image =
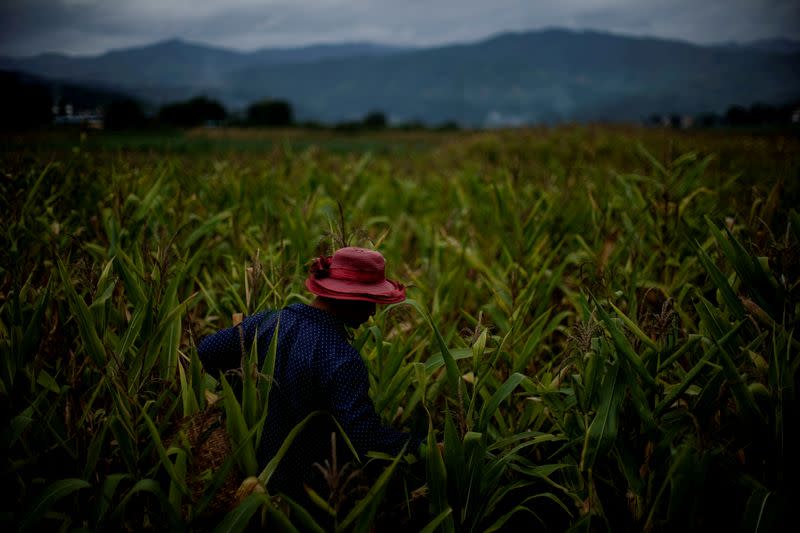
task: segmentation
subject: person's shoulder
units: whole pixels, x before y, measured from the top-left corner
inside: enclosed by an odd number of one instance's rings
[[[341,330],[341,323],[335,318],[327,312],[309,305],[301,303],[296,303],[287,307],[286,310],[294,315],[297,319],[305,322],[309,328],[313,328],[322,331],[326,331],[337,332]]]

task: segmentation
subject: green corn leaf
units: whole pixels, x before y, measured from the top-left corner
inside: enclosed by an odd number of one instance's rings
[[[83,475],[84,479],[90,479],[95,472],[95,469],[105,442],[107,432],[109,428],[109,424],[103,424],[99,431],[94,436],[88,448],[86,462],[84,466]]]
[[[772,274],[766,271],[759,260],[748,253],[727,227],[725,227],[725,236],[707,216],[706,221],[716,240],[741,280],[745,289],[751,294],[758,305],[762,308],[775,320],[780,320],[784,302],[783,293],[777,289],[778,285]]]
[[[21,211],[21,219],[24,219],[30,211],[35,201],[37,201],[37,196],[38,190],[51,167],[53,164],[52,162],[47,164],[31,187],[27,191],[25,203],[23,205]]]
[[[137,223],[143,221],[156,209],[156,205],[160,202],[160,194],[165,178],[165,174],[161,174],[144,196],[137,209],[131,216],[131,223]]]
[[[686,391],[691,384],[697,377],[702,369],[706,366],[711,357],[715,355],[719,347],[715,346],[705,353],[705,355],[690,370],[679,385],[673,387],[670,391],[656,407],[653,415],[658,416],[668,407],[674,403],[675,399]],[[736,335],[745,322],[742,320],[735,325],[717,344],[723,345]],[[683,347],[695,344],[690,340]]]
[[[38,347],[41,339],[41,326],[43,322],[44,314],[50,299],[50,286],[49,282],[46,289],[39,299],[36,305],[36,309],[30,321],[25,329],[22,340],[22,354],[32,354],[34,350]],[[10,357],[8,363],[11,364]]]
[[[51,484],[45,488],[32,505],[24,514],[24,518],[19,527],[19,531],[25,531],[38,522],[45,514],[56,502],[74,492],[91,487],[89,483],[81,479],[76,479],[72,478],[59,480]]]
[[[462,443],[452,419],[449,410],[445,415],[444,448],[444,461],[446,469],[448,484],[451,490],[448,493],[459,495],[465,487],[466,466]],[[458,510],[461,506],[461,501],[451,502]]]
[[[621,381],[622,374],[621,361],[617,360],[610,365],[603,379],[601,394],[601,404],[586,432],[584,446],[581,454],[580,469],[584,471],[591,468],[597,456],[605,452],[612,444],[616,438],[618,432],[619,418],[619,408],[624,395],[624,385]]]
[[[708,324],[715,330],[716,334],[713,339],[718,349],[719,360],[726,378],[730,384],[732,392],[741,416],[749,424],[757,424],[763,417],[750,390],[745,383],[726,346],[734,336],[722,333],[732,333],[739,324],[731,328],[726,328],[716,315],[711,304],[700,295],[699,300],[695,307],[704,322]]]
[[[140,493],[148,493],[155,497],[165,512],[167,520],[166,529],[177,529],[180,523],[180,519],[169,502],[158,482],[152,479],[142,479],[137,482],[125,495],[112,514],[109,521],[113,523],[119,521],[120,516],[125,510],[133,496]]]
[[[452,513],[452,509],[449,507],[433,519],[420,530],[420,533],[433,533],[441,523],[448,518]]]
[[[503,439],[500,439],[494,442],[488,447],[489,451],[501,450],[521,440],[526,440],[530,439],[531,443],[536,444],[564,440],[567,438],[562,435],[557,435],[550,433],[543,433],[539,431],[524,431]]]
[[[263,529],[289,533],[299,533],[299,531],[284,513],[281,509],[269,503],[264,506],[266,522]]]
[[[308,415],[292,429],[283,442],[277,453],[275,454],[258,476],[259,481],[263,486],[267,486],[272,476],[291,445],[297,437],[310,422],[310,421],[318,416],[325,414],[321,411],[314,411]]]
[[[101,496],[98,501],[95,514],[96,522],[102,524],[105,518],[107,512],[111,504],[119,484],[124,480],[132,478],[130,474],[122,473],[108,475],[103,482],[101,493]]]
[[[671,355],[659,364],[658,368],[659,372],[663,369],[669,368],[673,363],[679,359],[698,342],[703,338],[701,335],[690,335],[686,342]]]
[[[114,258],[110,259],[104,267],[98,280],[96,292],[92,303],[89,308],[92,310],[98,310],[110,299],[116,286],[116,280],[108,279],[113,266]]]
[[[432,374],[436,370],[442,367],[445,363],[444,358],[441,353],[437,353],[429,358],[425,363],[425,368],[428,374]],[[451,357],[456,360],[460,360],[469,358],[473,356],[473,352],[471,348],[451,348],[449,350]]]
[[[659,416],[667,407],[671,406],[678,397],[685,392],[691,384],[705,367],[707,363],[713,354],[713,351],[709,351],[693,366],[683,379],[680,384],[673,386],[661,402],[654,408],[654,415]]]
[[[251,476],[255,474],[258,470],[255,451],[253,444],[249,437],[250,433],[248,430],[241,407],[232,389],[222,374],[221,380],[223,391],[223,404],[225,409],[226,419],[226,428],[233,445],[239,452],[237,455],[238,461],[244,475]],[[262,481],[262,485],[266,486],[266,482]]]
[[[22,412],[11,419],[8,429],[4,430],[3,437],[3,443],[10,449],[17,441],[34,420],[33,416],[37,401],[32,404],[22,411]]]
[[[191,246],[199,240],[207,237],[215,228],[219,223],[231,217],[232,215],[231,211],[227,210],[220,212],[205,219],[203,223],[192,232],[183,243],[183,249],[189,250]]]
[[[424,317],[431,327],[445,365],[448,383],[453,394],[455,394],[461,410],[464,408],[460,374],[455,360],[447,346],[438,328],[433,321],[432,317],[428,315],[419,303],[411,299],[407,299],[404,303],[412,306]],[[468,350],[469,355],[471,355],[471,350]]]
[[[800,242],[800,216],[796,210],[790,208],[789,213],[789,217],[791,229],[793,233],[796,240]]]
[[[242,401],[241,405],[245,423],[248,428],[252,427],[256,424],[257,418],[256,414],[258,406],[257,392],[258,380],[256,373],[258,366],[258,330],[256,330],[252,343],[250,347],[249,354],[242,354]],[[244,332],[243,325],[236,326],[240,336],[244,337]]]
[[[686,211],[686,210],[693,199],[701,194],[712,195],[716,194],[710,189],[706,187],[699,187],[688,194],[679,202],[678,209],[678,215],[681,219]]]
[[[647,335],[627,316],[618,308],[613,303],[609,301],[609,305],[612,307],[619,317],[632,333],[647,346],[657,352],[661,350],[660,346]]]
[[[187,417],[199,412],[200,409],[194,392],[187,381],[184,369],[182,364],[178,364],[179,376],[181,388],[181,396],[183,411],[183,416]]]
[[[413,366],[418,388],[420,392],[421,401],[427,412],[426,391],[428,379],[429,374],[427,372],[423,363],[414,363]]]
[[[167,377],[162,376],[162,378],[171,380],[177,358],[176,342],[179,341],[181,316],[198,293],[194,293],[177,305],[171,306],[159,323],[156,330],[148,340],[149,346],[156,348],[162,347],[167,352],[162,363],[162,371],[166,373]],[[163,354],[159,349],[151,349],[145,361],[140,373],[134,376],[135,380],[148,375],[157,361],[158,356]]]
[[[655,386],[655,381],[644,366],[638,355],[636,354],[628,341],[602,306],[598,305],[596,308],[600,317],[610,334],[614,343],[617,348],[634,370],[648,386]]]
[[[171,448],[170,451],[175,455],[174,470],[180,482],[180,484],[173,479],[170,483],[168,500],[177,514],[180,514],[183,492],[180,486],[185,485],[187,469],[187,455],[184,450],[176,448]]]
[[[164,447],[158,429],[143,408],[141,415],[150,433],[150,435],[162,464],[167,472],[177,491],[184,496],[191,497],[185,482],[184,478],[176,468],[168,456],[167,451]]]
[[[740,299],[736,295],[727,279],[724,275],[716,266],[711,258],[699,244],[695,242],[697,255],[706,271],[710,276],[717,288],[720,292],[727,307],[735,320],[741,320],[745,315],[745,310]]]
[[[582,382],[582,387],[576,384],[575,389],[576,399],[582,411],[588,411],[590,407],[593,403],[597,392],[600,388],[600,382],[603,375],[597,370],[602,364],[601,356],[591,349],[584,356],[585,363],[584,370],[581,376]]]
[[[179,351],[179,347],[182,334],[181,316],[176,316],[171,321],[166,331],[161,345],[160,372],[160,377],[166,381],[173,381],[176,368],[180,366],[178,363]]]
[[[371,487],[369,491],[365,497],[358,501],[342,522],[336,527],[337,531],[345,531],[358,519],[358,524],[355,530],[369,531],[368,527],[371,523],[377,511],[377,504],[382,500],[386,487],[403,455],[404,455],[406,446],[405,445],[401,451],[387,468],[386,467],[377,480]]]
[[[467,474],[466,489],[462,491],[464,499],[460,518],[463,524],[466,517],[474,513],[472,509],[478,509],[487,503],[483,500],[484,492],[486,460],[487,455],[486,444],[483,433],[468,430],[463,439],[463,447],[466,464],[465,470]]]
[[[301,530],[313,533],[325,533],[324,528],[317,523],[309,512],[302,506],[284,494],[281,494],[281,499],[288,505],[295,523],[299,526]]]
[[[123,281],[128,298],[135,309],[146,308],[150,307],[149,299],[143,283],[144,277],[140,270],[134,264],[131,258],[121,250],[117,250],[115,256],[114,264],[118,274]]]
[[[777,531],[782,530],[781,521],[782,515],[786,516],[789,511],[787,505],[788,501],[784,502],[779,501],[780,496],[764,487],[759,485],[754,488],[747,501],[742,517],[742,527],[744,531],[762,532]],[[781,506],[786,510],[781,513]]]
[[[445,464],[437,444],[432,422],[429,416],[428,433],[426,448],[426,477],[429,490],[429,504],[430,512],[438,515],[448,508],[447,501],[447,476]],[[452,531],[453,527],[452,520],[448,520],[445,524],[444,531]]]
[[[260,371],[260,380],[259,397],[261,413],[257,424],[258,430],[256,434],[256,446],[258,448],[262,434],[262,430],[268,415],[269,407],[269,397],[273,383],[274,371],[276,362],[280,323],[280,315],[279,315],[271,338],[269,347],[262,363]]]
[[[623,369],[627,377],[628,390],[631,398],[631,404],[638,413],[643,424],[643,430],[648,431],[654,428],[656,424],[646,395],[642,387],[636,378],[627,361],[623,361]]]
[[[142,327],[147,310],[145,307],[140,307],[135,310],[133,314],[117,351],[119,358],[124,359],[126,356],[128,351],[132,346],[138,337]]]
[[[374,402],[375,406],[376,412],[380,413],[392,402],[399,402],[402,398],[410,380],[413,371],[413,367],[408,365],[393,374],[389,382],[379,393]]]
[[[105,349],[99,337],[95,328],[92,316],[82,297],[78,295],[72,285],[71,280],[65,268],[59,257],[57,260],[58,269],[62,280],[62,285],[66,293],[71,312],[78,325],[79,332],[88,356],[91,358],[98,367],[103,368],[106,362],[106,354]]]
[[[495,414],[501,403],[508,398],[508,397],[518,385],[528,378],[520,373],[513,373],[506,381],[492,396],[488,402],[483,407],[480,412],[478,425],[477,428],[480,433],[486,431],[489,421]]]
[[[668,178],[670,174],[662,164],[652,155],[647,150],[640,142],[636,144],[637,151],[640,155],[646,159],[659,173],[663,178]]]
[[[205,388],[202,370],[202,364],[200,360],[195,346],[192,345],[189,352],[190,360],[190,367],[189,371],[190,375],[190,386],[197,405],[199,410],[204,409],[206,404],[205,393],[204,395]]]
[[[46,370],[42,369],[37,375],[36,383],[40,385],[49,391],[59,395],[61,389],[56,381]]]
[[[488,329],[484,328],[478,338],[473,344],[471,348],[472,355],[473,361],[473,369],[477,371],[483,358],[486,348],[487,339],[488,335]]]
[[[681,445],[673,453],[673,459],[670,465],[665,479],[659,488],[652,504],[645,523],[644,530],[649,530],[652,528],[656,510],[659,508],[658,503],[667,491],[676,484],[676,478],[681,475],[681,470],[687,470],[692,477],[696,472],[696,468],[686,468],[687,464],[691,462],[693,451],[691,447],[687,445]]]
[[[113,416],[109,423],[113,435],[118,447],[119,452],[124,461],[129,472],[135,472],[137,468],[136,456],[133,443],[133,438],[126,425],[118,416]]]

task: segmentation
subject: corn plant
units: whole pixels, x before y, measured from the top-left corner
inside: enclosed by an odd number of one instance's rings
[[[390,527],[427,531],[586,530],[778,530],[788,522],[796,457],[798,247],[800,223],[796,208],[800,146],[793,138],[588,127],[424,135],[422,148],[400,153],[391,134],[367,144],[387,147],[371,152],[326,134],[291,140],[270,132],[224,143],[206,131],[167,139],[62,133],[6,139],[0,188],[0,443],[4,452],[2,481],[13,493],[0,507],[0,521],[10,529],[243,529],[255,525],[287,530],[381,530]],[[243,350],[239,384],[206,374],[194,348],[199,338],[231,323],[232,317],[309,301],[303,283],[306,261],[347,238],[385,253],[390,275],[407,283],[409,302],[384,309],[352,337],[369,370],[370,392],[383,421],[427,437],[424,447],[393,457],[369,454],[350,467],[375,469],[375,480],[347,504],[335,505],[321,494],[309,510],[266,487],[283,454],[259,465],[256,455],[268,408],[272,356],[259,361],[256,346]],[[220,465],[202,471],[186,423],[215,412],[232,448]],[[325,468],[332,480],[346,467],[332,462]],[[212,511],[220,498],[234,502],[227,512]]]

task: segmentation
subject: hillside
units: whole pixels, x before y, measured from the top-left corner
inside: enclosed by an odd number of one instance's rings
[[[653,113],[678,113],[721,112],[733,104],[783,104],[800,96],[800,54],[792,51],[792,42],[774,41],[732,46],[699,46],[684,42],[594,32],[555,30],[503,34],[475,43],[413,49],[358,43],[241,52],[173,40],[138,48],[112,51],[95,57],[73,57],[51,54],[27,58],[0,58],[0,67],[72,81],[113,87],[157,105],[201,94],[222,100],[230,109],[242,109],[252,102],[267,97],[289,99],[299,119],[331,122],[358,118],[374,108],[384,111],[393,121],[419,120],[431,123],[447,120],[476,125],[580,121],[637,121]]]

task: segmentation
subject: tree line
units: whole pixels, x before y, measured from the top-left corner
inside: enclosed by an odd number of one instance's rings
[[[162,106],[153,116],[148,116],[141,105],[133,99],[125,99],[112,102],[104,108],[104,118],[105,128],[114,130],[133,129],[162,125],[183,128],[206,126],[275,127],[289,127],[322,128],[327,126],[313,121],[297,122],[291,104],[284,99],[263,99],[250,104],[243,114],[231,114],[219,101],[201,96],[187,100],[172,103]],[[388,127],[387,116],[381,111],[369,111],[361,120],[341,122],[332,126],[334,130],[343,131],[378,130]]]
[[[230,113],[219,100],[203,96],[166,104],[155,111],[145,109],[141,102],[121,94],[76,86],[62,85],[56,91],[40,80],[15,73],[0,71],[0,100],[6,104],[2,128],[11,130],[47,126],[53,124],[81,124],[85,121],[101,122],[105,129],[118,130],[164,127],[188,128],[202,126],[282,127],[329,128],[344,132],[379,130],[389,127],[387,116],[380,110],[369,111],[359,120],[342,121],[331,126],[311,121],[297,122],[290,101],[268,98],[251,103],[243,113]],[[800,100],[781,106],[756,103],[750,106],[730,106],[724,114],[708,113],[693,115],[668,114],[651,115],[644,124],[681,128],[723,128],[800,127]],[[393,126],[400,129],[426,129],[428,125],[419,121]],[[458,123],[452,121],[440,125],[435,129],[459,129]]]

